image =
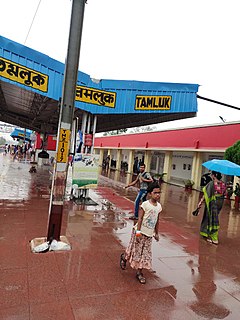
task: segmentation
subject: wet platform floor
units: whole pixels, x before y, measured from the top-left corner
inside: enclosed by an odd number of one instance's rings
[[[76,205],[73,201],[66,201],[62,226],[62,234],[66,235],[72,247],[71,251],[34,254],[30,251],[29,241],[35,238],[46,236],[47,230],[50,180],[48,168],[38,169],[36,174],[29,174],[29,163],[14,162],[7,156],[0,156],[0,319],[28,320],[117,319],[178,319],[232,319],[236,320],[240,318],[240,211],[233,208],[233,205],[226,202],[220,216],[220,242],[219,246],[209,244],[199,238],[199,227],[202,216],[194,217],[190,214],[195,208],[199,198],[199,191],[186,192],[184,188],[162,184],[161,202],[163,206],[159,242],[153,242],[153,270],[144,272],[148,282],[143,286],[136,280],[134,271],[128,267],[124,272],[119,266],[119,257],[128,244],[133,223],[128,218],[133,209],[136,189],[124,190],[122,184],[101,176],[98,188],[90,193],[93,200],[97,202],[97,206]]]

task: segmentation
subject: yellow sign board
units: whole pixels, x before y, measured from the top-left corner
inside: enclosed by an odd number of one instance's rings
[[[172,97],[170,96],[148,96],[138,95],[136,96],[135,105],[135,110],[170,110],[171,108],[171,103]]]
[[[1,57],[0,58],[0,76],[1,76],[10,80],[14,81],[41,91],[43,92],[47,92],[48,90],[48,75],[39,72],[21,65],[14,62]]]
[[[57,158],[57,162],[60,163],[66,163],[68,159],[68,154],[70,138],[70,130],[61,128],[60,130],[60,134],[58,147]]]
[[[111,108],[115,108],[116,98],[116,93],[114,92],[105,91],[87,87],[81,86],[77,86],[76,89],[76,95],[75,99],[78,101],[94,104]]]

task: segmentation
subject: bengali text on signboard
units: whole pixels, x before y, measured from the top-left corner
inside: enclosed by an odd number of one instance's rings
[[[0,58],[0,76],[19,83],[33,88],[39,90],[43,92],[47,92],[48,90],[48,75],[39,72],[35,70],[31,69],[19,64],[1,57]]]
[[[105,91],[92,88],[90,88],[82,86],[77,86],[76,89],[76,95],[75,99],[78,101],[94,104],[110,108],[115,108],[116,98],[116,93],[114,92]]]

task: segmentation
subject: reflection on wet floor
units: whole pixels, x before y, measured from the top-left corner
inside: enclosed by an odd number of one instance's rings
[[[146,272],[147,282],[145,286],[139,285],[135,278],[134,271],[129,268],[123,272],[119,267],[119,257],[129,242],[133,223],[128,217],[132,215],[137,188],[123,189],[125,181],[116,182],[105,176],[100,176],[99,185],[95,190],[90,190],[90,196],[98,205],[79,205],[71,201],[66,201],[62,227],[62,233],[66,235],[72,246],[72,251],[37,255],[30,253],[28,240],[46,235],[50,188],[50,177],[48,168],[39,168],[36,174],[29,174],[29,164],[14,162],[9,157],[2,157],[0,161],[0,248],[1,252],[0,269],[3,280],[0,290],[0,319],[38,319],[46,313],[46,319],[76,319],[170,319],[239,319],[240,299],[240,238],[239,211],[226,202],[220,216],[220,246],[211,245],[199,238],[199,230],[201,215],[194,217],[191,213],[196,207],[199,200],[200,193],[196,191],[189,192],[180,187],[164,184],[161,188],[161,202],[164,208],[161,217],[160,242],[153,241],[153,270]],[[46,293],[48,297],[48,305],[45,301]]]
[[[188,192],[181,188],[164,184],[162,185],[161,202],[164,208],[162,216],[161,233],[161,238],[159,243],[153,242],[153,271],[155,275],[159,277],[158,280],[163,280],[165,284],[169,284],[173,285],[177,292],[176,297],[176,301],[187,303],[189,310],[199,317],[214,319],[238,319],[238,315],[237,311],[240,306],[240,262],[238,249],[240,242],[238,237],[237,244],[231,241],[232,237],[240,234],[239,219],[239,211],[233,210],[229,204],[225,203],[224,207],[221,214],[221,243],[218,247],[211,245],[200,239],[198,233],[201,217],[194,217],[191,212],[196,208],[199,201],[200,193],[195,191]],[[116,230],[115,233],[125,248],[130,238],[132,223],[126,219],[127,222],[123,230]],[[132,200],[134,197],[125,193],[121,187],[115,188],[116,194],[123,196]],[[114,195],[108,198],[114,201]],[[224,304],[225,299],[229,302]],[[225,268],[222,267],[225,261]],[[230,267],[234,264],[234,268]]]

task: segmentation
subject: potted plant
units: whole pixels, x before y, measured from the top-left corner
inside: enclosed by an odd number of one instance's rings
[[[239,183],[236,183],[236,184],[235,188],[233,192],[235,196],[235,209],[239,209],[240,195],[240,187]]]
[[[164,178],[164,175],[168,174],[166,173],[159,173],[161,174],[157,173],[159,174],[155,174],[154,173],[153,178],[156,182],[157,180],[160,186],[164,181],[163,176]]]
[[[188,180],[184,180],[185,190],[192,190],[193,184],[194,186],[194,181],[189,179]]]

